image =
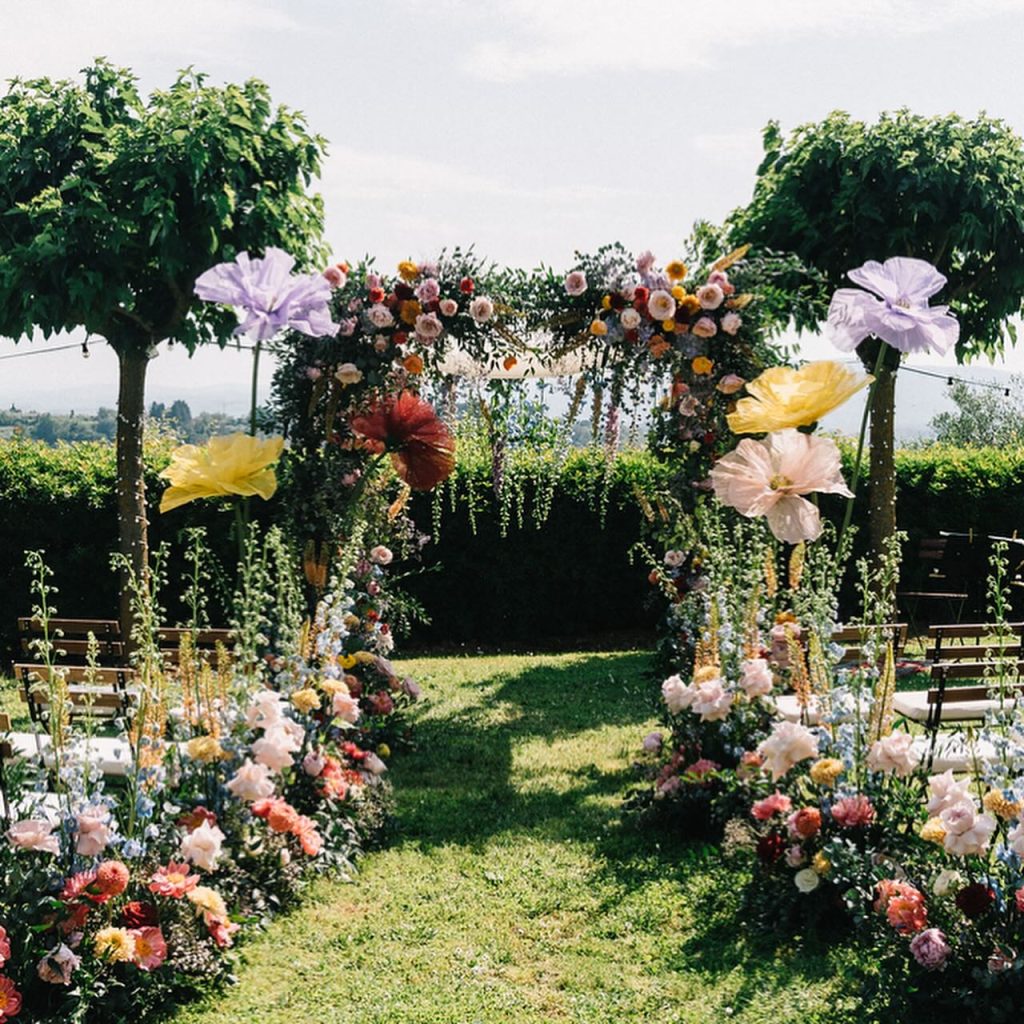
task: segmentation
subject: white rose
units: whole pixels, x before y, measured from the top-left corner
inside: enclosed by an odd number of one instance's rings
[[[640,314],[635,308],[627,307],[620,312],[620,321],[624,330],[632,330],[636,329],[640,326],[641,320]]]
[[[734,701],[734,695],[726,691],[720,678],[715,678],[701,683],[693,687],[694,695],[690,708],[691,712],[699,715],[702,721],[718,721],[726,718]]]
[[[894,773],[900,776],[908,776],[917,769],[918,759],[913,749],[913,737],[908,733],[901,732],[891,734],[873,743],[867,756],[867,766],[873,772]]]
[[[1009,832],[1007,837],[1010,849],[1024,860],[1024,822],[1018,822],[1014,829]]]
[[[965,802],[970,802],[970,779],[956,780],[951,769],[943,773],[931,776],[928,781],[930,797],[926,807],[929,815],[934,816],[940,815],[946,809]]]
[[[212,871],[216,870],[218,859],[222,851],[222,845],[225,837],[223,832],[216,826],[205,821],[182,838],[179,850],[181,856],[203,870]]]
[[[946,831],[944,847],[947,852],[958,856],[981,855],[987,848],[991,837],[996,827],[996,820],[988,814],[978,814],[973,803],[963,802],[943,811],[940,816]]]
[[[333,698],[333,714],[350,724],[355,724],[358,720],[361,714],[358,701],[349,694],[344,692],[337,692]]]
[[[961,880],[961,876],[959,872],[949,869],[943,869],[936,878],[932,888],[935,895],[940,897],[946,895],[949,890],[955,885],[959,884]]]
[[[813,869],[808,867],[797,872],[794,877],[794,884],[801,893],[806,894],[815,890],[820,885],[820,879],[817,873]]]
[[[739,684],[749,698],[753,698],[766,695],[772,690],[774,679],[767,660],[763,658],[746,659],[742,664]]]
[[[344,363],[339,366],[334,376],[343,386],[346,386],[360,382],[363,378],[363,373],[352,363]]]
[[[249,803],[272,796],[275,789],[270,770],[266,765],[256,763],[247,757],[232,778],[225,786],[237,799]]]
[[[669,711],[673,714],[677,714],[689,707],[693,702],[695,694],[691,687],[684,684],[678,675],[673,675],[664,681],[662,685],[662,697]]]
[[[818,739],[808,728],[798,723],[783,721],[776,724],[771,734],[756,749],[765,757],[765,763],[772,775],[773,781],[777,781],[799,762],[818,755]]]

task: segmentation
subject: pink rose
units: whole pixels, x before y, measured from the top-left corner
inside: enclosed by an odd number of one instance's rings
[[[702,721],[720,721],[727,717],[735,698],[733,694],[726,691],[720,678],[716,678],[694,685],[694,696],[690,706],[690,712],[699,715]]]
[[[305,371],[307,379],[314,382],[318,380],[322,377],[322,370],[317,367],[307,367],[306,371]]]
[[[376,304],[367,311],[367,315],[372,324],[376,327],[382,329],[390,326],[394,323],[394,319],[389,309],[382,304]]]
[[[695,696],[693,689],[682,682],[678,675],[673,675],[664,681],[662,685],[662,697],[669,711],[673,714],[678,714],[691,706]]]
[[[743,378],[735,374],[727,374],[720,379],[716,386],[717,390],[721,393],[728,396],[734,394],[744,387],[746,382]]]
[[[695,295],[702,308],[708,310],[713,310],[718,308],[724,300],[724,294],[720,286],[714,283],[708,283],[697,289]]]
[[[438,300],[440,296],[440,286],[437,280],[429,276],[417,287],[415,293],[418,300],[424,304],[430,303]]]
[[[322,274],[332,288],[337,289],[344,287],[347,281],[347,277],[343,271],[337,266],[330,266]]]
[[[973,803],[965,801],[948,808],[941,813],[940,817],[946,832],[943,844],[946,851],[958,856],[983,855],[996,828],[996,820],[988,814],[979,814]]]
[[[383,545],[377,545],[370,550],[369,557],[371,562],[377,565],[385,566],[391,563],[393,559],[393,554],[390,549]]]
[[[76,853],[85,857],[96,857],[104,851],[109,843],[112,835],[109,825],[110,816],[105,807],[92,807],[77,816],[78,835],[76,842]]]
[[[80,958],[66,945],[62,943],[48,952],[39,962],[37,966],[37,975],[43,981],[50,984],[70,985],[73,973],[81,963]]]
[[[453,316],[457,313],[458,305],[456,301],[452,299],[446,298],[439,301],[439,308],[442,315],[449,317]]]
[[[361,714],[358,701],[348,693],[342,691],[334,694],[332,711],[334,715],[351,724],[355,724]]]
[[[927,811],[930,816],[937,816],[947,809],[962,803],[972,801],[969,790],[971,781],[969,777],[959,781],[955,779],[951,769],[943,773],[931,776],[928,781],[930,798],[926,806]]]
[[[875,810],[869,799],[861,795],[856,795],[842,798],[834,803],[831,809],[833,820],[842,828],[864,827],[871,824],[875,819]]]
[[[753,698],[767,695],[772,689],[774,680],[767,660],[760,658],[746,659],[742,664],[739,684],[749,698]]]
[[[425,342],[433,342],[443,331],[443,325],[437,315],[433,313],[418,315],[415,322],[415,332],[418,338]]]
[[[771,734],[758,746],[758,752],[762,754],[774,780],[778,780],[799,762],[818,755],[818,740],[814,733],[800,723],[783,721],[776,724]]]
[[[716,285],[721,289],[726,296],[734,294],[735,286],[730,283],[726,272],[722,271],[712,271],[708,276],[706,283]]]
[[[752,817],[760,821],[766,821],[776,815],[788,813],[792,807],[792,800],[787,796],[777,791],[775,793],[753,804],[751,810]]]
[[[311,750],[306,755],[302,762],[303,770],[308,776],[314,777],[318,777],[322,772],[326,763],[324,758],[319,752]]]
[[[567,274],[564,282],[566,293],[571,296],[579,296],[586,292],[588,285],[586,277],[583,271],[576,270]]]
[[[665,321],[673,318],[676,311],[676,303],[671,294],[663,289],[657,289],[651,292],[647,303],[649,315],[656,321]]]
[[[720,325],[722,330],[729,335],[736,335],[742,324],[742,317],[734,311],[730,311],[723,316]]]
[[[339,321],[339,336],[346,337],[351,336],[354,332],[358,322],[353,318],[344,318]]]
[[[702,338],[709,338],[714,336],[717,332],[717,328],[714,319],[704,316],[697,320],[691,328],[691,332],[694,336]]]
[[[7,834],[12,845],[19,849],[37,852],[46,852],[57,856],[60,852],[58,837],[52,834],[54,826],[48,821],[41,819],[24,819],[11,826]]]
[[[944,935],[936,928],[926,928],[923,932],[914,936],[910,943],[910,952],[914,959],[927,971],[940,971],[946,966],[946,962],[952,950]]]
[[[867,766],[871,771],[889,774],[894,773],[900,776],[908,776],[916,770],[918,763],[918,758],[913,748],[913,738],[909,733],[901,732],[891,734],[873,743],[867,756]]]
[[[479,325],[488,321],[494,316],[494,305],[491,299],[484,296],[479,296],[470,302],[469,312],[471,316]]]
[[[380,288],[382,284],[381,278],[375,273],[366,273],[364,280],[365,287],[369,290]]]
[[[225,787],[238,799],[244,802],[249,803],[268,798],[273,795],[275,788],[271,775],[271,771],[265,764],[255,763],[250,758],[246,758]]]

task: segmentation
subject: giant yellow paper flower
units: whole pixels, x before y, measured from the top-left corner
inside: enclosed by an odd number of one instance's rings
[[[214,437],[204,446],[183,445],[173,451],[170,465],[159,475],[172,484],[164,491],[159,510],[164,513],[198,498],[257,495],[267,500],[276,492],[277,480],[271,465],[278,460],[283,448],[283,437],[274,437],[262,440],[240,432],[230,435]]]
[[[811,362],[795,370],[789,367],[771,367],[745,386],[749,396],[739,400],[735,410],[727,418],[730,429],[737,434],[759,433],[812,425],[871,382],[873,377],[852,371],[835,361]]]

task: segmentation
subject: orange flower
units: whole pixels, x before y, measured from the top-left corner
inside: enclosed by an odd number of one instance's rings
[[[711,373],[714,367],[713,361],[704,356],[699,356],[692,359],[691,367],[694,373],[700,375],[706,375]]]
[[[376,448],[390,453],[397,475],[414,490],[429,490],[448,477],[455,469],[455,441],[447,427],[439,418],[431,405],[411,392],[403,391],[395,400],[375,403],[366,413],[354,416],[350,422],[352,431]]]
[[[415,353],[409,355],[404,359],[402,364],[406,371],[414,375],[422,374],[424,367],[424,363],[421,357]]]
[[[693,315],[701,311],[700,301],[693,295],[686,295],[679,303],[677,308],[687,315]]]
[[[590,334],[597,336],[605,336],[608,332],[608,326],[600,319],[594,319],[591,323],[589,328]]]
[[[681,281],[685,279],[688,269],[682,261],[678,260],[673,260],[666,265],[665,270],[666,276],[672,281]]]
[[[653,335],[648,343],[649,352],[653,358],[658,359],[665,355],[671,348],[671,346],[662,335]]]
[[[403,280],[410,283],[416,280],[420,273],[419,268],[416,263],[407,260],[399,263],[397,268],[399,273]]]
[[[399,307],[399,317],[405,323],[411,326],[415,325],[417,317],[421,314],[422,310],[419,302],[415,300],[410,299],[402,302]]]
[[[517,365],[518,361],[515,356],[507,356],[503,362],[503,366],[506,371],[510,371]]]

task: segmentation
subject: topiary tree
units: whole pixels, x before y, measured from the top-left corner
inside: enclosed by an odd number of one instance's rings
[[[792,252],[825,275],[830,290],[847,284],[845,273],[869,260],[881,261],[893,256],[912,256],[932,262],[949,280],[938,300],[948,303],[961,324],[957,359],[996,355],[1017,338],[1010,318],[1020,311],[1024,292],[1024,142],[1002,122],[982,115],[969,121],[956,115],[922,117],[900,109],[869,125],[836,111],[820,123],[803,125],[785,139],[775,121],[764,131],[764,153],[751,203],[730,217],[733,238]],[[879,364],[880,341],[869,337],[857,350],[867,369],[879,368],[871,419],[871,545],[877,553],[895,530],[895,475],[893,457],[895,378],[900,354],[886,345]]]
[[[308,191],[324,151],[324,140],[309,133],[300,114],[272,105],[266,85],[256,80],[215,88],[193,70],[183,71],[169,89],[141,98],[132,72],[99,61],[83,71],[85,81],[15,80],[0,101],[0,334],[15,338],[78,328],[103,337],[116,352],[119,365],[117,448],[120,547],[141,579],[147,560],[142,444],[146,369],[161,341],[184,343],[190,352],[203,343],[226,344],[237,322],[229,311],[196,299],[192,290],[197,276],[215,263],[233,258],[239,251],[279,246],[307,263],[319,256],[323,202]],[[128,595],[122,586],[121,618],[128,623]]]

